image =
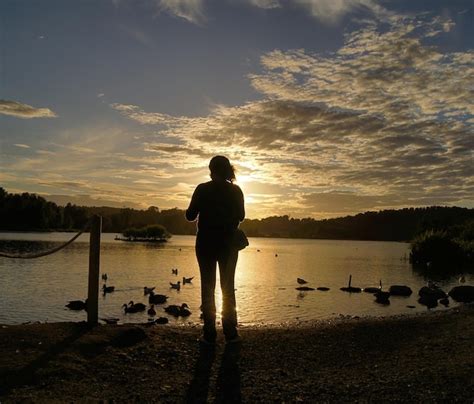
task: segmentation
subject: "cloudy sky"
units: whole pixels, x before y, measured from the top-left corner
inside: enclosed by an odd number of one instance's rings
[[[333,217],[371,210],[433,205],[474,206],[474,6],[472,0],[386,0],[41,0],[3,0],[0,5],[0,185],[10,192],[35,192],[61,203],[69,201],[82,204],[139,207],[186,208],[195,185],[208,179],[208,161],[214,154],[226,154],[237,168],[238,183],[245,192],[248,216],[252,218],[284,214],[296,217]]]

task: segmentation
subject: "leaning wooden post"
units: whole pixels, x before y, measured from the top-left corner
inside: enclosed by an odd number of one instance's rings
[[[94,325],[98,323],[98,307],[99,285],[100,261],[100,245],[102,222],[102,216],[94,215],[91,222],[90,235],[89,269],[88,288],[87,313],[87,321],[89,325]]]

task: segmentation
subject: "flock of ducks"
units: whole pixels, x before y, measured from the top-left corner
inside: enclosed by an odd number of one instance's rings
[[[143,303],[139,302],[135,303],[132,299],[129,303],[122,304],[122,308],[125,314],[129,314],[138,313],[146,311],[149,317],[149,322],[153,322],[159,324],[166,324],[169,320],[165,317],[160,317],[155,320],[154,318],[157,314],[155,306],[165,304],[169,297],[165,295],[154,293],[155,287],[144,286],[144,296],[148,296],[148,301],[149,307]],[[169,305],[163,309],[166,313],[175,317],[187,317],[192,314],[189,307],[185,302],[180,305]],[[74,311],[87,310],[87,298],[86,301],[78,300],[71,301],[64,306]],[[100,276],[103,282],[102,290],[104,295],[115,292],[115,286],[107,286],[108,275],[105,273]],[[170,282],[170,289],[180,291],[181,287],[181,281],[177,281],[176,283]],[[182,285],[191,284],[195,277],[186,277],[182,276]],[[120,320],[117,318],[100,318],[108,324],[115,324]],[[173,275],[178,275],[178,268],[173,268],[171,271]]]
[[[148,300],[149,308],[143,303],[131,301],[127,304],[122,305],[125,314],[130,314],[142,312],[146,310],[149,317],[149,321],[159,324],[166,324],[169,320],[165,317],[160,317],[155,320],[154,318],[157,314],[155,306],[167,303],[168,296],[154,293],[155,287],[150,287],[144,286],[144,296],[148,296]],[[340,288],[341,291],[352,293],[359,293],[363,292],[373,294],[377,303],[384,305],[390,305],[390,296],[410,296],[413,292],[408,286],[402,285],[392,285],[388,291],[382,291],[382,280],[379,281],[379,287],[372,287],[362,288],[352,286],[352,275],[349,275],[348,285]],[[436,307],[437,301],[446,306],[450,303],[447,296],[434,282],[429,281],[428,284],[420,289],[418,303],[425,305],[429,308]],[[175,317],[187,317],[192,314],[187,304],[183,303],[180,305],[169,305],[163,309],[166,313]],[[322,286],[316,288],[306,286],[309,282],[302,278],[298,277],[296,290],[301,291],[329,291],[330,288]],[[71,301],[65,306],[72,310],[87,310],[87,298],[85,301],[79,300]],[[194,278],[193,276],[188,278],[183,276],[182,281],[170,282],[170,289],[180,291],[182,285],[191,284]],[[115,287],[106,285],[109,276],[105,273],[100,277],[104,282],[102,289],[104,296],[115,291]],[[117,318],[100,318],[108,324],[115,324],[120,320]],[[171,274],[178,276],[178,268],[171,268]],[[459,279],[459,283],[464,284],[466,279],[462,275]],[[409,309],[416,306],[408,305]]]

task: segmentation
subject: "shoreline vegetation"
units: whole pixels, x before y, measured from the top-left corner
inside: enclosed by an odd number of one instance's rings
[[[398,241],[409,242],[425,231],[444,231],[471,223],[474,229],[474,209],[434,206],[420,208],[407,208],[396,210],[384,210],[376,212],[367,212],[339,218],[317,220],[309,217],[299,219],[288,216],[272,216],[260,219],[245,219],[240,226],[249,237],[355,240],[388,241]],[[69,203],[65,206],[59,206],[35,194],[26,193],[20,194],[13,194],[0,187],[0,231],[77,231],[83,228],[91,215],[98,214],[103,217],[103,232],[120,233],[132,228],[140,229],[150,225],[160,225],[165,227],[170,234],[181,235],[195,235],[197,226],[185,219],[184,210],[176,208],[160,210],[156,205],[143,210],[127,208],[77,206]]]
[[[150,225],[140,228],[131,228],[127,229],[122,233],[123,237],[115,237],[115,240],[125,241],[132,242],[156,242],[160,243],[167,242],[172,236],[167,230],[164,226],[158,224],[156,225]]]
[[[116,237],[113,239],[117,241],[132,242],[136,242],[155,243],[165,243],[169,240],[167,239],[158,239],[138,238],[128,238],[116,236]]]
[[[0,326],[0,342],[2,349],[0,360],[0,398],[2,402],[86,401],[109,400],[124,402],[410,402],[471,402],[474,397],[473,376],[474,307],[470,304],[448,310],[384,318],[338,318],[302,324],[285,324],[275,327],[241,327],[242,345],[225,345],[221,334],[215,350],[198,346],[200,326],[176,327],[153,325],[103,325],[88,329],[85,323],[58,323]]]
[[[421,272],[447,272],[446,269],[455,272],[460,269],[472,270],[474,267],[474,222],[470,222],[462,226],[458,226],[447,230],[427,231],[417,236],[411,243],[410,262],[416,267],[421,268]]]
[[[383,241],[399,241],[411,243],[410,259],[416,270],[430,274],[455,274],[474,270],[474,209],[455,207],[406,208],[398,210],[385,210],[377,212],[369,212],[339,218],[319,220],[311,218],[296,219],[288,216],[274,216],[261,219],[245,219],[239,227],[250,237]],[[175,208],[160,211],[159,207],[151,206],[145,210],[105,207],[87,207],[68,204],[63,207],[34,194],[12,194],[0,187],[0,231],[46,231],[52,229],[56,231],[76,231],[82,229],[92,215],[97,214],[103,217],[103,232],[121,233],[117,240],[136,242],[165,242],[173,235],[195,235],[196,225],[187,221],[183,210]]]

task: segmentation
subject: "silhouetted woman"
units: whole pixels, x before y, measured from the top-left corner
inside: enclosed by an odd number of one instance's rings
[[[238,341],[236,305],[234,286],[234,278],[236,265],[238,257],[238,250],[232,244],[234,233],[240,222],[245,218],[244,200],[242,191],[237,185],[233,184],[235,177],[234,169],[227,158],[223,156],[216,156],[211,159],[209,166],[211,181],[198,185],[194,192],[189,207],[186,212],[186,218],[190,221],[198,220],[198,229],[196,241],[196,254],[200,269],[201,279],[201,293],[202,303],[201,307],[204,323],[202,342],[214,343],[216,339],[216,309],[215,302],[216,264],[219,263],[220,279],[223,298],[222,319],[223,330],[227,342]]]

